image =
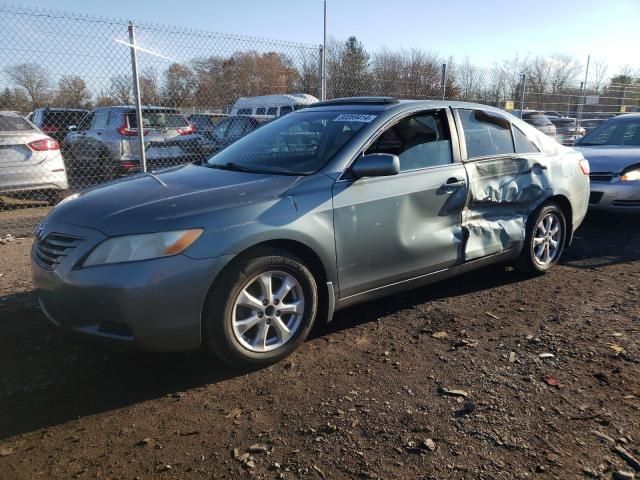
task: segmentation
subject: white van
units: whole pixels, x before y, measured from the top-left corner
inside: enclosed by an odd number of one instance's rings
[[[318,102],[317,98],[308,94],[276,94],[251,97],[241,97],[236,101],[231,110],[231,115],[264,115],[274,117],[279,117],[308,105]]]

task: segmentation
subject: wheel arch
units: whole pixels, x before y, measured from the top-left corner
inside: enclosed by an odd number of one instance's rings
[[[571,204],[569,200],[566,196],[561,194],[557,194],[549,198],[543,205],[547,203],[552,202],[558,205],[562,211],[565,217],[566,226],[565,247],[567,247],[570,245],[573,238],[573,209]]]
[[[201,311],[201,329],[204,328],[205,315],[207,314],[205,306],[208,298],[211,292],[215,287],[221,275],[235,262],[239,261],[243,257],[250,256],[255,252],[268,248],[275,248],[284,250],[295,255],[301,259],[310,270],[317,283],[319,304],[318,303],[317,319],[329,321],[333,313],[333,300],[329,291],[329,278],[332,278],[328,274],[327,269],[320,256],[310,247],[304,243],[296,240],[288,239],[271,239],[257,243],[246,248],[233,256],[233,257],[220,271],[210,286]]]

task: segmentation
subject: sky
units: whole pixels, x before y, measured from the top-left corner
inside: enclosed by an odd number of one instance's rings
[[[384,48],[418,48],[435,52],[444,57],[454,56],[458,60],[469,57],[474,65],[485,66],[518,54],[522,57],[568,52],[584,63],[588,55],[607,60],[611,75],[625,65],[640,66],[640,0],[537,0],[533,2],[504,0],[328,0],[328,34],[339,40],[355,34],[370,52]],[[20,0],[19,5],[47,8],[214,31],[317,44],[322,43],[323,0],[191,0],[179,2],[172,0],[54,0]]]

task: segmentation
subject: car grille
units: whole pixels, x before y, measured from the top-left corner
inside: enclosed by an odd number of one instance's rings
[[[591,182],[606,182],[606,183],[610,182],[613,178],[613,174],[609,172],[591,172],[589,176]]]
[[[625,207],[640,207],[640,199],[636,199],[638,200],[617,200],[612,202],[612,205],[616,206]]]
[[[51,233],[41,240],[37,241],[35,253],[38,262],[43,268],[52,269],[61,262],[64,257],[68,256],[71,251],[78,246],[83,239],[73,236],[56,233]]]

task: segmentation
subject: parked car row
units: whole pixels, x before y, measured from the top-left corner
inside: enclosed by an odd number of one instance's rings
[[[140,132],[134,107],[130,106],[99,107],[91,111],[78,109],[52,108],[37,109],[28,116],[32,121],[26,119],[14,112],[0,112],[4,130],[0,134],[0,194],[27,198],[44,199],[53,204],[65,195],[68,189],[76,190],[141,171]],[[272,117],[232,116],[215,114],[194,114],[187,119],[175,109],[160,107],[143,107],[143,129],[147,169],[152,170],[188,163],[200,163],[211,155],[272,119]],[[42,144],[30,142],[44,139],[48,140]]]

